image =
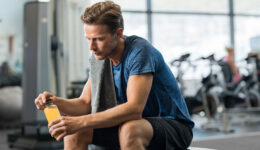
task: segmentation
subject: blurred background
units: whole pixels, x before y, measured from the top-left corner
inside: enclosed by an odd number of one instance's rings
[[[260,36],[260,0],[159,0],[112,0],[121,6],[125,24],[124,35],[137,35],[143,37],[149,41],[161,52],[176,78],[187,103],[192,118],[195,122],[193,146],[217,149],[255,149],[259,149],[260,131]],[[49,91],[55,95],[67,98],[78,97],[88,77],[89,69],[88,59],[90,55],[87,42],[84,36],[83,27],[80,17],[85,8],[99,1],[94,0],[0,0],[0,150],[17,149],[63,149],[63,142],[56,142],[51,138],[46,127],[47,121],[42,111],[37,111],[33,101],[42,91]],[[227,59],[231,57],[238,71],[235,75]],[[236,147],[229,143],[237,143]]]

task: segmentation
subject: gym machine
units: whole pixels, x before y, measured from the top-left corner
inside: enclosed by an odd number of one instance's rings
[[[35,98],[43,91],[48,91],[55,92],[58,96],[60,95],[59,80],[59,62],[57,58],[60,57],[58,52],[60,49],[59,42],[56,30],[57,30],[55,19],[56,11],[51,11],[51,4],[48,2],[41,2],[35,1],[26,3],[24,7],[24,61],[23,59],[24,67],[24,72],[22,80],[23,92],[23,102],[22,119],[21,130],[17,133],[8,135],[8,142],[10,147],[25,149],[63,149],[63,142],[56,142],[56,140],[50,136],[47,126],[47,122],[43,112],[36,109],[34,102]],[[54,1],[54,9],[56,6],[56,1]],[[55,79],[51,78],[54,75]],[[50,83],[56,83],[53,85]]]

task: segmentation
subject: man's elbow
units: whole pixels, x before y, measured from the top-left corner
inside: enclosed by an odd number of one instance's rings
[[[134,108],[132,114],[134,120],[137,120],[142,119],[142,115],[143,109],[141,108]]]
[[[130,120],[137,120],[142,119],[142,114],[144,109],[145,108],[135,103],[132,103],[128,102],[122,105],[125,105],[124,109],[126,114],[127,114]]]

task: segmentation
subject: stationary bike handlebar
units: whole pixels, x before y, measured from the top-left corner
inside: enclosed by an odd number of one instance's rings
[[[170,65],[174,65],[175,62],[181,62],[185,61],[190,57],[190,53],[186,53],[186,54],[181,55],[179,58],[174,60],[170,62]]]
[[[204,60],[208,60],[212,62],[216,62],[216,60],[214,54],[212,54],[206,57],[201,57],[200,59]]]

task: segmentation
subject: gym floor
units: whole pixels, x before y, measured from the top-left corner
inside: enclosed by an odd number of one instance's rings
[[[252,116],[248,115],[242,116],[236,116],[232,117],[232,119],[229,132],[225,132],[221,131],[222,126],[221,121],[212,120],[208,121],[206,118],[199,115],[193,115],[192,118],[196,125],[194,128],[194,137],[193,141],[191,145],[193,147],[198,147],[215,149],[220,150],[259,150],[260,145],[259,140],[260,142],[260,116]],[[0,131],[0,150],[20,150],[15,148],[9,149],[7,141],[7,135],[17,131],[17,129],[1,128]]]
[[[233,116],[229,119],[230,123],[230,127],[226,132],[222,131],[223,128],[222,121],[218,120],[219,119],[213,120],[208,120],[204,117],[197,115],[193,115],[192,118],[195,123],[194,132],[194,137],[193,141],[191,145],[193,147],[201,147],[214,149],[221,150],[259,150],[260,145],[259,140],[260,142],[260,115],[250,115],[239,115]]]

